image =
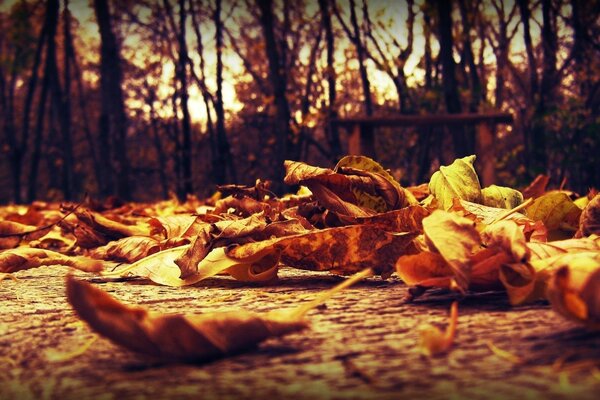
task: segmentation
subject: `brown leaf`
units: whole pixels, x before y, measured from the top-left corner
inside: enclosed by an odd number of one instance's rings
[[[18,246],[23,238],[27,233],[35,230],[36,226],[25,225],[17,222],[9,221],[0,221],[0,249],[9,249]]]
[[[448,326],[446,328],[445,332],[443,332],[438,328],[432,325],[427,325],[419,327],[420,347],[424,355],[429,356],[436,356],[447,352],[452,345],[455,337],[458,320],[458,304],[456,301],[452,303],[450,313]]]
[[[372,268],[378,273],[390,273],[397,259],[403,254],[404,250],[416,235],[415,233],[392,234],[374,226],[363,225],[331,228],[311,232],[304,234],[251,243],[229,249],[226,254],[231,258],[242,261],[266,252],[280,252],[282,263],[295,268],[319,271],[329,271],[342,274],[350,274],[365,268]]]
[[[72,267],[87,272],[97,272],[103,270],[103,262],[83,257],[67,256],[48,250],[22,247],[15,249],[7,250],[0,252],[0,272],[7,273],[17,272],[17,271],[35,268],[42,266],[57,265],[63,265]]]
[[[150,233],[153,235],[161,235],[167,239],[171,239],[188,236],[188,233],[192,228],[197,219],[197,215],[187,214],[175,214],[177,215],[159,216],[150,218],[148,222],[151,227]]]
[[[581,254],[600,251],[600,238],[593,236],[589,238],[564,240],[547,243],[527,243],[532,258],[529,262],[513,263],[507,263],[500,268],[500,279],[507,290],[511,304],[516,305],[547,298],[546,293],[549,282],[563,261]]]
[[[364,224],[376,226],[389,232],[423,232],[422,220],[430,214],[430,211],[424,207],[415,205],[400,209],[374,215],[375,216],[356,218],[340,218],[345,224]]]
[[[431,215],[423,219],[423,226],[425,234],[425,241],[431,251],[440,254],[448,263],[454,272],[457,285],[462,290],[466,290],[469,285],[472,265],[470,263],[470,258],[481,246],[481,241],[480,236],[474,226],[473,222],[467,219],[445,211],[439,210],[435,210]]]
[[[303,318],[296,318],[288,313],[277,311],[261,314],[237,310],[237,311],[196,315],[154,315],[140,307],[130,307],[122,304],[104,292],[87,283],[68,277],[67,282],[67,297],[79,317],[88,323],[91,328],[116,343],[130,350],[163,359],[199,362],[233,354],[246,350],[271,337],[281,336],[305,329],[307,325]]]
[[[341,215],[353,217],[366,217],[375,213],[387,211],[408,205],[407,192],[398,184],[383,174],[384,170],[379,166],[380,173],[346,166],[338,165],[339,174],[332,170],[315,167],[300,162],[286,161],[286,171],[285,184],[301,184],[307,186],[319,203],[329,210]]]
[[[415,255],[406,255],[399,258],[395,266],[397,274],[407,285],[416,286],[450,288],[454,274],[453,270],[440,254],[425,251]]]
[[[548,184],[550,177],[546,175],[540,174],[535,178],[529,186],[522,191],[524,199],[532,198],[536,198],[542,196],[546,192],[546,188]]]
[[[554,310],[563,316],[594,329],[600,329],[600,252],[583,252],[585,253],[568,254],[557,257],[554,261],[556,272],[551,279],[548,287],[547,294]]]
[[[255,214],[262,213],[270,216],[272,212],[272,208],[271,205],[263,201],[259,201],[249,197],[236,198],[232,196],[227,197],[216,202],[214,213],[219,214],[227,213],[229,210],[233,210],[233,213],[242,217],[247,217]]]
[[[587,205],[581,214],[579,225],[579,229],[576,236],[582,237],[583,236],[588,236],[592,234],[600,235],[600,194],[597,194]]]
[[[322,293],[316,298],[295,308],[283,310],[275,310],[262,314],[239,310],[228,312],[187,315],[174,314],[170,315],[153,314],[142,308],[126,306],[90,284],[67,277],[67,297],[78,316],[89,324],[91,328],[118,344],[130,350],[167,360],[201,362],[238,353],[252,348],[268,338],[277,337],[306,329],[308,325],[304,318],[306,313],[326,301],[337,293],[364,278],[372,275],[372,270],[366,269],[331,289]]]
[[[159,251],[161,247],[159,242],[154,238],[143,236],[131,236],[111,242],[104,246],[94,249],[90,253],[90,255],[95,258],[119,262],[132,263]]]

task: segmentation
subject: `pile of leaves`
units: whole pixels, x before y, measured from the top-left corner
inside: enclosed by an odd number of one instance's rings
[[[167,286],[191,285],[223,273],[243,282],[274,282],[281,267],[355,276],[306,305],[263,315],[245,312],[192,315],[154,315],[141,308],[125,306],[91,284],[68,277],[66,294],[76,313],[98,332],[129,349],[168,359],[203,360],[238,352],[265,339],[306,328],[305,313],[348,285],[373,274],[386,278],[396,273],[411,288],[411,296],[417,296],[434,287],[462,293],[494,290],[505,291],[513,305],[546,299],[559,314],[593,329],[600,326],[600,197],[593,191],[582,197],[565,190],[547,191],[548,177],[541,176],[523,191],[494,185],[482,189],[474,165],[475,155],[460,159],[434,173],[429,183],[404,189],[382,166],[365,156],[345,156],[333,170],[287,160],[285,183],[298,189],[296,194],[279,198],[269,190],[269,183],[258,181],[254,187],[223,185],[213,197],[203,202],[191,197],[184,204],[173,200],[150,204],[121,204],[114,199],[105,203],[61,204],[34,203],[29,206],[9,206],[0,208],[0,279],[20,270],[47,265],[63,265],[107,277],[139,277]],[[449,332],[430,331],[424,338],[430,354],[449,348],[456,325],[457,309],[453,304]]]

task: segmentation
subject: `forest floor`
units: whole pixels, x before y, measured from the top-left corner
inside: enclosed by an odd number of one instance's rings
[[[600,390],[600,336],[566,321],[543,303],[511,308],[504,294],[490,293],[459,297],[438,292],[428,293],[411,304],[403,302],[408,287],[395,278],[385,281],[376,277],[362,282],[329,300],[326,305],[309,313],[311,329],[266,342],[254,350],[235,356],[200,365],[166,364],[129,352],[96,335],[77,318],[65,298],[64,283],[66,267],[44,267],[15,273],[18,280],[5,279],[0,285],[0,399],[165,399],[169,398],[236,399],[296,399],[450,398],[455,399],[595,399]],[[126,304],[141,304],[152,311],[196,313],[241,308],[258,311],[290,307],[339,282],[342,278],[323,274],[282,269],[277,285],[253,286],[222,277],[212,278],[190,287],[176,288],[160,286],[147,281],[97,282],[98,286]],[[432,358],[421,355],[418,328],[427,322],[445,327],[451,301],[459,298],[458,332],[450,353]]]

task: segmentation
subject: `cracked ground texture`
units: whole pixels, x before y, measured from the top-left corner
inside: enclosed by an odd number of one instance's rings
[[[460,296],[438,292],[427,294],[412,303],[404,303],[408,288],[396,278],[385,280],[373,278],[360,283],[329,300],[326,305],[308,313],[311,329],[266,342],[245,353],[204,364],[168,364],[129,352],[96,335],[77,318],[65,298],[64,277],[69,270],[65,267],[44,267],[16,273],[17,280],[6,279],[0,283],[0,399],[399,399],[596,399],[600,393],[600,335],[564,320],[543,303],[511,308],[502,292]],[[126,304],[140,304],[152,311],[167,313],[197,313],[229,310],[239,308],[256,311],[293,307],[340,282],[342,278],[325,274],[281,269],[279,283],[263,286],[244,284],[225,277],[212,278],[189,287],[173,288],[152,284],[146,281],[103,282],[81,275]],[[423,356],[419,349],[419,327],[425,324],[445,326],[450,305],[455,298],[459,300],[458,332],[453,347],[446,355],[430,358]],[[73,350],[82,354],[68,356]]]

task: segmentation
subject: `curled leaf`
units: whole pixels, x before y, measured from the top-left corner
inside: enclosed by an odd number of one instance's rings
[[[79,256],[66,256],[62,254],[48,250],[22,247],[16,249],[6,250],[0,253],[0,272],[5,273],[10,273],[42,266],[59,265],[64,265],[88,272],[100,272],[103,268],[103,262]]]
[[[308,324],[301,318],[290,318],[288,314],[277,311],[268,313],[263,315],[249,312],[237,311],[186,316],[182,315],[154,315],[139,307],[130,307],[122,304],[101,290],[87,283],[68,277],[67,282],[67,297],[79,317],[85,321],[97,332],[124,347],[133,351],[169,360],[204,361],[233,354],[252,347],[270,337],[282,336],[289,333],[305,329]]]
[[[492,207],[508,209],[514,208],[523,203],[523,194],[517,190],[511,188],[494,185],[489,186],[481,190],[482,198],[482,203],[487,206]]]
[[[592,234],[600,235],[600,194],[597,194],[587,205],[581,214],[579,225],[578,236],[588,236]]]
[[[406,284],[412,286],[435,287],[441,287],[450,288],[454,274],[452,269],[440,254],[425,251],[414,255],[406,255],[399,258],[395,266],[397,274]]]
[[[156,240],[150,237],[142,236],[132,236],[110,242],[106,245],[92,250],[90,253],[91,257],[119,262],[132,263],[157,252],[160,250],[160,243]]]
[[[304,317],[306,313],[345,288],[372,274],[368,268],[322,294],[315,299],[296,308],[284,310],[276,310],[261,314],[240,310],[225,312],[194,315],[163,315],[151,313],[144,308],[126,306],[104,292],[88,283],[67,276],[67,298],[78,316],[94,330],[119,345],[133,351],[167,360],[194,362],[201,362],[238,353],[254,347],[268,338],[277,337],[306,329],[308,325]]]
[[[550,281],[547,294],[554,310],[565,317],[595,329],[600,329],[600,252],[589,253],[566,254],[556,259],[555,263],[558,268]]]
[[[566,236],[571,236],[578,228],[581,209],[575,205],[568,195],[563,192],[556,191],[549,192],[534,200],[534,202],[525,209],[528,217],[536,221],[542,221],[549,231],[549,236],[554,239],[563,238]],[[573,232],[569,235],[559,232],[561,231]]]
[[[448,326],[447,326],[445,331],[443,332],[438,328],[432,325],[427,325],[419,328],[420,342],[420,347],[423,354],[430,357],[442,354],[448,351],[452,345],[455,337],[458,319],[458,304],[456,301],[452,303],[450,313]]]
[[[431,251],[440,254],[450,266],[454,272],[456,282],[461,290],[466,290],[469,285],[472,266],[470,262],[470,258],[473,253],[481,247],[481,239],[472,221],[454,214],[440,210],[436,210],[429,216],[423,219],[423,226],[425,234],[425,241]]]
[[[481,189],[478,177],[473,166],[476,157],[472,155],[454,161],[450,166],[441,166],[439,170],[433,174],[430,180],[429,187],[430,191],[438,202],[440,209],[447,210],[452,206],[454,198],[457,198],[477,203],[481,203],[482,196]]]

